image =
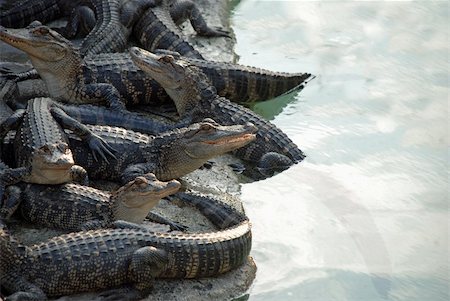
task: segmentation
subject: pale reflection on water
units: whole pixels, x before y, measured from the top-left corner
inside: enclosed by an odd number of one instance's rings
[[[254,229],[253,253],[259,269],[250,300],[449,300],[448,198],[449,193],[448,44],[449,5],[447,1],[421,2],[351,2],[256,1],[245,0],[234,8],[232,22],[238,40],[236,51],[240,56],[240,63],[282,71],[308,71],[319,76],[302,92],[256,105],[254,109],[283,129],[308,155],[304,162],[268,180],[243,185],[243,198]]]

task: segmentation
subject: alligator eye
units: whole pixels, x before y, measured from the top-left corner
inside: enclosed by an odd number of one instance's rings
[[[153,173],[149,173],[145,175],[145,178],[150,181],[156,181],[156,177]]]
[[[200,129],[206,131],[210,130],[214,127],[210,124],[208,123],[203,123],[202,125],[201,123]]]
[[[173,56],[169,55],[164,55],[166,56],[163,56],[158,60],[164,62],[169,63],[173,62],[174,59]]]
[[[45,146],[41,147],[41,151],[47,154],[50,153],[50,149],[47,145],[43,145]]]
[[[147,179],[143,177],[137,177],[134,182],[136,182],[134,183],[140,186],[143,186],[143,184],[146,185],[147,183]]]
[[[40,27],[36,29],[35,32],[36,33],[41,35],[45,35],[49,33],[49,28],[47,27]]]

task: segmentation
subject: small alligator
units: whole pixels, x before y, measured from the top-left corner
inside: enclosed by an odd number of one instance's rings
[[[194,122],[198,119],[208,116],[224,124],[240,124],[251,122],[257,126],[256,140],[246,146],[233,152],[240,158],[247,161],[256,162],[262,173],[270,176],[276,171],[281,171],[298,162],[304,158],[304,154],[291,140],[287,135],[274,125],[250,110],[217,95],[215,89],[201,70],[195,66],[190,64],[183,58],[165,54],[157,55],[137,47],[130,48],[131,56],[136,65],[146,72],[161,84],[174,101],[178,112],[183,112],[184,118]]]
[[[202,55],[184,38],[182,33],[177,25],[189,19],[194,29],[198,35],[213,37],[230,37],[228,32],[222,29],[214,29],[208,26],[202,16],[195,3],[191,1],[184,0],[180,1],[166,0],[162,0],[162,4],[146,11],[133,28],[133,34],[146,50],[152,51],[159,49],[165,49],[175,51],[184,56],[193,58],[204,59]]]
[[[22,217],[27,221],[47,227],[73,231],[112,227],[119,225],[118,220],[134,223],[141,223],[160,199],[178,191],[181,185],[177,180],[166,182],[159,181],[153,174],[147,174],[136,178],[118,189],[112,193],[73,183],[58,185],[21,184],[16,186],[9,186],[7,190],[8,199],[4,201],[4,205],[0,210],[3,214],[3,218],[7,219],[18,209]]]
[[[72,233],[56,237],[44,242],[30,247],[22,245],[10,235],[6,229],[0,229],[0,268],[2,275],[0,280],[3,286],[10,295],[7,300],[45,300],[50,297],[111,288],[123,286],[121,288],[104,292],[101,296],[106,300],[139,300],[145,297],[151,292],[153,278],[199,278],[215,276],[237,268],[247,260],[251,247],[251,226],[247,218],[227,205],[202,196],[181,194],[182,199],[198,208],[221,231],[202,233],[188,233],[176,234],[151,232],[139,229],[106,229]]]
[[[165,181],[178,178],[199,168],[211,158],[216,157],[244,146],[255,139],[256,127],[251,124],[240,125],[222,126],[208,118],[201,122],[193,124],[187,127],[162,133],[156,136],[151,136],[116,127],[87,125],[88,128],[115,149],[116,158],[112,158],[108,162],[104,160],[95,161],[85,144],[70,135],[70,145],[72,149],[75,161],[87,169],[90,179],[107,179],[116,180],[121,179],[122,183],[128,182],[136,177],[150,172],[155,174],[158,179]]]
[[[36,98],[28,101],[28,105],[26,110],[18,110],[0,125],[0,138],[2,138],[11,130],[17,130],[15,135],[14,148],[16,165],[20,167],[31,167],[31,174],[24,179],[25,182],[41,184],[61,184],[75,180],[85,183],[87,179],[86,171],[80,166],[74,164],[73,156],[68,144],[68,140],[63,128],[70,129],[87,144],[93,153],[94,159],[97,159],[97,154],[105,160],[107,155],[114,157],[112,153],[113,149],[101,138],[93,133],[85,126],[64,113],[62,110],[52,105],[52,101],[47,98]]]
[[[29,56],[34,66],[47,86],[50,96],[57,100],[68,103],[106,103],[114,109],[123,109],[123,101],[129,105],[136,104],[156,104],[169,99],[166,92],[158,83],[135,66],[131,60],[129,54],[102,54],[82,59],[78,50],[73,46],[71,42],[47,27],[35,22],[26,29],[8,29],[0,27],[0,39],[9,44],[26,52]],[[219,94],[223,92],[235,101],[241,101],[241,96],[249,95],[253,101],[256,98],[262,100],[258,93],[258,87],[268,86],[269,90],[262,89],[263,96],[270,97],[284,93],[286,89],[291,89],[304,83],[312,75],[300,73],[288,74],[221,63],[190,60],[191,64],[199,64],[202,69],[219,89]]]

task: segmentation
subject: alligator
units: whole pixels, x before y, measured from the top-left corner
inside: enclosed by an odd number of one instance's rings
[[[34,21],[38,21],[45,23],[61,17],[68,17],[67,26],[60,31],[67,37],[74,37],[84,24],[88,25],[85,31],[92,29],[87,36],[82,42],[80,49],[82,56],[103,52],[109,52],[122,51],[125,49],[131,29],[127,29],[122,22],[126,22],[131,26],[137,19],[139,15],[134,16],[134,12],[129,5],[123,5],[127,9],[121,10],[122,0],[75,0],[71,1],[65,0],[27,0],[21,2],[9,9],[0,13],[0,25],[8,27],[17,28],[24,27]],[[146,8],[157,4],[152,0],[134,1],[132,5],[137,10],[142,8],[141,15]]]
[[[7,219],[17,210],[23,218],[29,222],[52,228],[75,231],[121,226],[122,221],[133,223],[142,223],[152,208],[158,203],[160,199],[178,191],[181,185],[178,181],[174,180],[166,182],[160,181],[152,174],[138,177],[111,193],[90,187],[72,183],[68,183],[60,185],[45,185],[21,183],[7,188],[8,199],[4,201],[4,206],[0,210],[3,214],[2,218]],[[159,217],[158,222],[163,218]],[[178,227],[173,227],[178,230]]]
[[[271,176],[274,172],[281,171],[300,161],[305,157],[303,153],[291,140],[288,136],[273,124],[246,108],[231,102],[227,99],[216,94],[216,89],[210,84],[209,80],[203,72],[195,66],[189,64],[183,57],[175,57],[169,54],[163,54],[157,55],[137,47],[131,47],[130,52],[131,56],[136,65],[155,79],[164,87],[175,103],[178,112],[185,112],[182,116],[192,122],[207,116],[217,120],[222,124],[239,124],[250,122],[256,125],[258,129],[255,141],[233,152],[236,156],[246,161],[255,162],[264,176]]]
[[[195,3],[191,1],[183,0],[174,1],[172,0],[162,0],[162,4],[147,10],[135,25],[133,29],[133,34],[145,49],[152,51],[159,49],[166,49],[178,52],[184,56],[193,58],[204,59],[204,57],[184,38],[182,33],[178,26],[188,18],[198,35],[212,37],[230,37],[228,32],[222,29],[217,28],[215,29],[208,26],[202,16]]]
[[[66,39],[54,31],[34,21],[28,29],[12,29],[0,28],[0,39],[9,44],[27,53],[36,69],[48,88],[50,96],[57,100],[68,103],[98,103],[105,102],[114,109],[123,109],[122,100],[129,105],[136,104],[157,104],[170,99],[166,92],[158,83],[135,66],[131,60],[129,54],[102,54],[81,58],[79,51]],[[222,92],[229,96],[231,100],[240,101],[241,95],[249,95],[253,98],[263,99],[258,96],[258,87],[268,86],[270,92],[262,89],[263,96],[269,97],[286,92],[283,88],[290,89],[301,85],[312,75],[300,73],[287,74],[235,65],[231,65],[222,63],[191,60],[189,62],[193,64],[199,63],[201,67],[219,89],[219,94]],[[283,84],[287,81],[291,84]],[[241,92],[246,88],[247,92]]]
[[[76,138],[70,135],[70,144],[73,151],[75,161],[87,169],[90,179],[103,179],[120,180],[125,183],[136,177],[149,172],[154,173],[158,179],[165,181],[178,178],[199,168],[210,159],[234,150],[247,144],[255,139],[256,128],[253,124],[222,126],[209,118],[188,127],[176,129],[153,136],[147,135],[118,127],[86,125],[91,131],[103,139],[116,150],[116,157],[107,161],[103,160],[95,161],[92,154],[88,151],[87,146]]]
[[[73,156],[68,144],[68,140],[63,128],[69,129],[75,133],[83,142],[88,144],[95,160],[100,157],[105,161],[107,155],[114,158],[113,149],[100,137],[91,132],[88,128],[66,114],[56,106],[52,106],[52,100],[47,98],[36,98],[28,101],[28,105],[26,110],[18,110],[0,125],[0,138],[2,138],[11,130],[17,130],[14,143],[14,149],[16,165],[20,167],[27,167],[31,168],[31,174],[24,179],[25,182],[41,184],[61,184],[75,180],[85,183],[87,179],[86,171],[80,166],[74,164]]]
[[[146,231],[144,228],[104,229],[76,232],[55,237],[45,242],[31,246],[24,246],[8,233],[8,229],[0,229],[0,247],[2,251],[0,256],[1,284],[10,295],[7,300],[45,300],[49,297],[72,294],[81,292],[111,289],[102,293],[104,300],[139,300],[151,293],[152,283],[155,278],[183,278],[188,279],[210,277],[225,273],[242,265],[248,257],[252,243],[251,225],[247,217],[224,203],[201,195],[184,193],[179,195],[182,200],[193,205],[213,223],[220,230],[203,233],[162,233]]]

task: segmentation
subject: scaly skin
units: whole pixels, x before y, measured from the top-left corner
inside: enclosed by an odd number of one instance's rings
[[[157,55],[136,47],[131,47],[130,52],[134,63],[148,73],[163,86],[174,101],[180,114],[193,121],[208,116],[224,124],[230,124],[250,122],[258,127],[257,137],[255,141],[233,152],[243,160],[255,162],[263,168],[266,174],[271,175],[270,168],[274,171],[281,171],[302,160],[305,154],[290,140],[288,136],[275,126],[250,110],[217,95],[215,89],[201,70],[191,64],[181,57],[175,57],[165,54]]]
[[[38,300],[45,300],[45,296],[57,296],[116,287],[126,284],[131,285],[132,298],[126,300],[137,300],[150,294],[153,278],[198,278],[215,276],[239,267],[247,258],[251,248],[251,226],[247,218],[226,205],[201,196],[193,195],[181,196],[195,206],[221,230],[216,232],[175,234],[151,232],[138,229],[112,229],[73,233],[56,237],[46,242],[29,247],[22,246],[5,230],[0,230],[0,246],[2,250],[2,256],[0,260],[0,268],[3,272],[2,284],[12,295],[8,297],[16,301],[25,294]],[[109,294],[118,300],[125,297],[115,292]]]
[[[159,181],[152,173],[136,178],[112,193],[96,189],[92,187],[75,184],[51,185],[24,184],[8,187],[8,198],[2,209],[3,217],[7,219],[18,209],[22,217],[29,222],[52,228],[75,231],[77,230],[113,227],[116,220],[120,220],[135,223],[141,223],[153,207],[158,203],[160,199],[178,191],[181,185],[177,180],[166,182]]]
[[[32,22],[36,20],[45,23],[64,16],[69,18],[68,25],[64,30],[67,36],[71,37],[75,36],[79,28],[82,23],[94,23],[95,25],[83,41],[81,47],[81,54],[84,56],[104,52],[116,52],[125,50],[131,29],[124,26],[121,21],[121,10],[122,0],[27,0],[19,3],[10,9],[0,13],[0,25],[12,28],[18,28],[25,27]],[[86,8],[96,13],[96,19],[92,20],[83,20],[83,18],[92,18],[92,14],[79,14]],[[129,15],[125,14],[123,18],[129,22],[128,26],[132,26],[139,16],[135,16],[133,21],[127,19]],[[151,5],[155,5],[152,0],[145,0],[149,3],[144,6],[143,9]]]
[[[48,88],[50,96],[57,100],[68,103],[106,103],[116,109],[124,108],[122,101],[129,105],[138,104],[156,104],[169,99],[164,89],[155,81],[143,72],[132,63],[129,54],[108,54],[92,56],[82,59],[77,49],[67,40],[57,33],[44,26],[36,24],[27,29],[10,29],[0,28],[0,39],[9,44],[26,52],[30,57],[31,61]],[[251,68],[243,66],[193,60],[188,61],[193,64],[198,64],[206,73],[218,88],[219,92],[229,96],[233,101],[265,100],[261,97],[271,97],[286,92],[284,89],[290,89],[305,82],[309,74],[295,74],[289,75]],[[259,97],[257,86],[267,86],[269,90],[261,89],[262,93]],[[240,82],[248,82],[247,89],[245,85]]]
[[[14,149],[16,165],[22,167],[27,167],[31,168],[31,174],[23,180],[27,182],[39,184],[61,184],[75,180],[86,182],[86,171],[81,167],[74,164],[72,153],[68,146],[68,140],[63,128],[69,129],[75,132],[83,141],[88,143],[96,158],[97,158],[96,152],[106,160],[105,154],[112,156],[111,149],[101,138],[90,132],[88,128],[68,116],[58,108],[52,106],[52,101],[47,98],[36,98],[28,101],[27,111],[19,110],[0,125],[0,139],[10,130],[17,130],[15,136]]]
[[[178,178],[199,168],[210,159],[242,147],[254,140],[256,129],[252,124],[232,126],[220,126],[212,120],[205,120],[185,128],[177,129],[154,136],[146,135],[121,128],[105,126],[88,126],[91,131],[106,141],[110,146],[116,150],[116,158],[108,161],[102,160],[97,161],[93,160],[92,155],[87,149],[85,144],[76,139],[69,139],[74,155],[75,161],[84,167],[88,172],[90,178],[97,179],[109,179],[116,180],[121,179],[123,183],[127,182],[136,177],[149,172],[154,173],[158,179],[165,181]]]
[[[178,26],[188,18],[198,35],[213,37],[229,37],[228,31],[220,29],[214,29],[208,26],[199,11],[194,2],[182,0],[175,1],[167,0],[162,0],[162,4],[146,11],[133,28],[133,33],[146,50],[152,51],[159,49],[165,49],[177,52],[184,56],[193,58],[204,59],[202,55],[186,40]]]
[[[6,186],[18,183],[20,181],[30,174],[30,170],[24,167],[17,168],[13,169],[9,167],[4,163],[3,164],[1,157],[2,151],[1,142],[0,144],[0,204],[2,204],[4,191]],[[4,102],[4,98],[5,94],[9,94],[11,89],[10,84],[14,84],[11,81],[7,81],[1,77],[0,80],[0,127],[2,126],[3,122],[9,118],[13,113],[10,107]]]

